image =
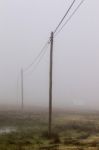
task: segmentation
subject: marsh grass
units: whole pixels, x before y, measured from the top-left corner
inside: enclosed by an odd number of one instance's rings
[[[48,117],[45,112],[41,113],[26,112],[23,114],[18,113],[14,112],[10,112],[6,113],[1,111],[0,116],[0,128],[8,127],[12,127],[16,128],[16,131],[14,132],[0,134],[0,150],[33,150],[46,149],[50,150],[59,149],[59,150],[63,149],[72,150],[70,149],[80,150],[84,150],[88,149],[99,150],[99,119],[98,114],[79,114],[66,113],[59,114],[61,113],[55,113],[53,117],[53,120],[52,137],[49,141],[47,129],[48,130],[47,124],[48,126]]]

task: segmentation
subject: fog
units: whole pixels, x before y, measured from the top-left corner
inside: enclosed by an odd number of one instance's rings
[[[99,1],[95,0],[85,0],[85,1],[74,16],[58,35],[54,39],[54,45],[53,68],[53,107],[76,108],[74,107],[97,109],[99,108],[99,15]],[[13,105],[20,106],[21,102],[20,74],[20,69],[28,66],[34,59],[38,54],[43,46],[50,36],[51,31],[53,31],[58,24],[61,19],[70,5],[72,1],[70,0],[41,0],[43,1],[38,0],[34,1],[35,0],[1,0],[0,3],[0,105]],[[49,47],[44,57],[38,66],[34,71],[32,66],[24,75],[24,102],[25,106],[31,105],[32,106],[48,106],[49,74]],[[77,0],[77,1],[70,13],[71,14],[74,9],[81,0]]]

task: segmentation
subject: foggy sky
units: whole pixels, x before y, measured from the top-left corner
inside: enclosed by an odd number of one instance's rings
[[[54,46],[53,79],[53,106],[58,107],[79,107],[87,108],[89,107],[99,109],[99,0],[86,0],[68,24],[60,33],[54,40]],[[31,63],[38,54],[43,46],[50,36],[50,32],[54,30],[65,13],[72,1],[70,0],[32,0],[1,0],[0,3],[0,105],[5,104],[9,105],[10,104],[20,105],[20,71],[21,67],[25,68]],[[34,72],[32,67],[24,76],[24,99],[25,105],[48,106],[48,93],[49,75],[48,77],[49,69],[49,46],[46,54],[35,71]],[[74,7],[75,8],[80,0],[78,0]]]

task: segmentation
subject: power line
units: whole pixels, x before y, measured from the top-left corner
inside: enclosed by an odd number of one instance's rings
[[[60,22],[56,28],[53,33],[55,33],[57,34],[55,36],[59,33],[68,22],[72,17],[78,9],[80,6],[84,1],[85,0],[82,0],[80,4],[78,6],[74,11],[70,17],[68,18],[66,22],[58,32],[56,33],[56,32],[65,18],[71,9],[74,4],[76,0],[73,0],[72,4],[70,6],[63,17]],[[37,56],[30,65],[28,65],[24,70],[23,68],[23,72],[25,72],[31,68],[35,63],[41,55],[44,50],[48,44],[49,42],[48,40]]]
[[[34,67],[31,72],[34,72],[37,67],[40,63],[42,59],[45,55],[46,51],[47,53],[48,44],[45,50],[44,50],[38,59],[37,63],[33,65],[35,66]]]
[[[57,31],[61,25],[65,18],[68,14],[70,11],[76,0],[73,0],[73,1],[67,11],[63,17],[54,31],[54,32],[51,33],[51,38],[49,42],[48,40],[47,42],[41,50],[37,56],[30,65],[29,65],[23,70],[21,70],[21,88],[22,92],[21,90],[22,94],[22,110],[23,108],[23,101],[24,103],[23,99],[24,97],[23,93],[24,95],[23,86],[23,71],[25,72],[30,69],[33,65],[35,65],[33,70],[33,72],[35,68],[36,70],[36,68],[41,61],[45,54],[47,50],[46,49],[46,48],[48,45],[50,41],[51,46],[50,47],[50,64],[49,79],[49,137],[51,136],[51,132],[52,120],[52,86],[53,88],[52,84],[53,70],[53,34],[56,33],[55,36],[58,34],[69,21],[73,16],[84,1],[84,0],[81,1],[77,7],[70,16],[65,23],[57,33]]]
[[[55,35],[56,36],[59,34],[64,27],[66,24],[67,26],[67,24],[72,18],[75,14],[79,8],[83,3],[85,0],[82,0],[73,12],[63,25],[60,29]]]
[[[35,58],[31,64],[29,65],[24,69],[23,68],[23,72],[25,72],[31,68],[35,63],[42,54],[45,49],[49,43],[49,41],[47,41],[44,46],[41,50],[37,56],[36,58],[35,56]]]
[[[45,50],[45,46],[49,47],[48,46],[48,41],[47,43],[39,54],[36,58],[33,62],[34,63],[32,63],[26,68],[29,69],[32,65],[36,64],[35,65],[35,68],[33,69],[36,69],[36,68],[42,59],[45,54],[47,50],[46,48]],[[24,111],[24,77],[23,79],[24,75],[23,69],[21,69],[21,75],[20,73],[21,77],[21,106],[22,114]],[[39,58],[39,61],[35,64],[35,60],[37,61]],[[33,71],[34,71],[34,70],[33,70]]]
[[[68,9],[63,17],[54,31],[55,34],[56,32],[65,18],[68,14],[74,4],[76,0],[73,0],[73,1]]]

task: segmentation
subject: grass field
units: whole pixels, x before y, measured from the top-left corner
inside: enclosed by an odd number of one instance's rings
[[[48,136],[48,116],[46,111],[36,111],[38,112],[27,111],[23,113],[15,111],[0,111],[0,150],[66,150],[99,150],[99,113],[93,112],[95,113],[81,112],[66,112],[58,111],[53,113],[53,122],[52,133],[52,137],[49,141]]]

